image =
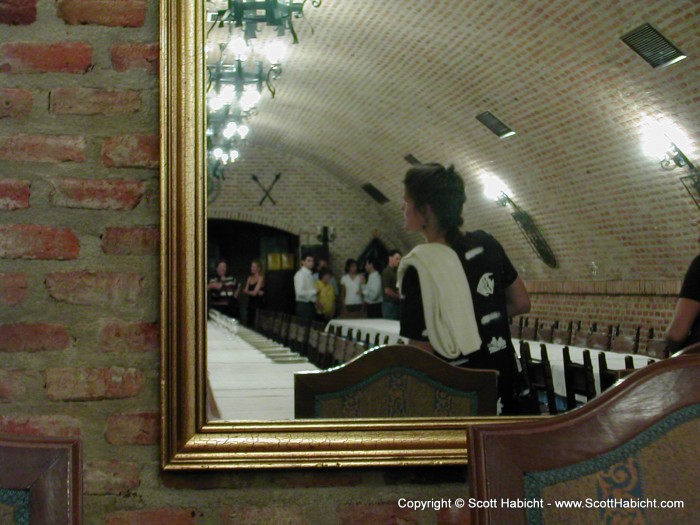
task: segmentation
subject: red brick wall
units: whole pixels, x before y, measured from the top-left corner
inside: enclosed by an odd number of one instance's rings
[[[165,487],[160,474],[159,426],[158,249],[158,2],[133,0],[70,0],[46,1],[0,0],[0,258],[0,432],[82,437],[84,445],[84,522],[93,525],[159,525],[285,523],[356,523],[355,515],[388,522],[407,519],[410,523],[457,523],[461,514],[435,510],[422,513],[398,509],[398,497],[457,497],[465,494],[464,482],[416,485],[411,474],[391,470],[235,473],[208,491]],[[355,251],[370,239],[339,220],[335,225],[343,251]],[[309,167],[293,158],[275,195],[283,197],[280,209],[290,205],[284,188]],[[374,206],[340,188],[334,188],[361,205],[362,214]],[[383,233],[397,239],[394,230],[384,228]],[[307,222],[315,227],[321,221],[311,216]]]

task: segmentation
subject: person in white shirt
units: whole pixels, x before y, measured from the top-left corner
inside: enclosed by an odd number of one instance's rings
[[[316,309],[317,290],[315,284],[312,272],[314,265],[314,256],[310,253],[302,253],[301,267],[296,273],[294,277],[294,283],[296,302],[296,314],[305,324],[309,324],[314,320]]]
[[[361,288],[364,283],[363,276],[357,273],[358,267],[356,259],[348,259],[345,264],[345,274],[341,279],[341,285],[343,289],[343,295],[344,299],[342,305],[345,312],[350,313],[354,313],[362,311],[363,303]]]
[[[364,301],[366,305],[368,318],[382,318],[382,310],[383,294],[381,277],[376,268],[377,262],[375,258],[369,257],[365,264],[365,269],[367,273],[367,281],[362,290]]]

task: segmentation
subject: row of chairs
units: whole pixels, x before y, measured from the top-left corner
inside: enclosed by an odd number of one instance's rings
[[[382,341],[378,333],[373,339],[367,334],[350,329],[343,333],[342,328],[338,327],[326,332],[324,323],[316,322],[307,325],[298,317],[290,314],[268,310],[257,310],[255,325],[256,331],[278,343],[305,357],[319,368],[325,369],[345,363],[355,358],[370,348],[384,344],[388,344],[388,335]]]
[[[510,331],[512,337],[526,340],[582,347],[591,349],[633,354],[637,353],[658,359],[668,358],[665,341],[655,338],[654,328],[648,328],[646,340],[641,345],[640,336],[643,329],[639,326],[630,334],[623,334],[619,325],[609,325],[604,331],[599,331],[597,323],[593,323],[588,327],[582,327],[581,321],[575,322],[571,321],[565,326],[558,321],[548,324],[537,319],[532,320],[526,317],[520,317],[517,322],[511,321]]]
[[[529,384],[530,391],[533,401],[538,399],[540,391],[546,394],[548,413],[554,415],[559,413],[556,402],[556,397],[553,384],[553,376],[545,343],[540,343],[540,360],[534,360],[531,355],[530,344],[524,340],[520,340],[520,359],[523,372]],[[583,363],[576,363],[571,360],[568,345],[563,350],[564,369],[566,389],[566,411],[577,407],[577,395],[584,396],[589,401],[596,396],[595,377],[590,350],[583,350]],[[610,369],[607,364],[607,360],[604,352],[598,352],[599,378],[602,391],[610,387],[623,377],[635,370],[632,356],[625,356],[625,369]],[[652,364],[654,360],[649,360],[647,364]]]

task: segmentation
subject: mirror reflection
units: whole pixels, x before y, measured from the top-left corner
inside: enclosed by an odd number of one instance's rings
[[[420,377],[416,398],[443,399],[438,409],[412,415],[379,395],[420,376],[391,376],[394,357],[372,353],[361,371],[342,370],[354,377],[336,376],[325,381],[343,385],[349,395],[339,400],[323,389],[317,394],[330,404],[311,411],[295,405],[294,373],[328,369],[352,360],[376,345],[422,341],[423,325],[409,323],[417,332],[403,331],[397,317],[398,294],[389,274],[398,271],[398,259],[419,244],[442,242],[422,226],[444,223],[421,202],[411,225],[404,209],[424,193],[405,197],[402,177],[413,164],[435,160],[454,165],[469,198],[460,231],[488,230],[505,250],[509,277],[500,283],[476,274],[472,298],[500,290],[508,297],[535,281],[622,279],[634,274],[635,260],[627,267],[616,262],[630,259],[625,242],[598,243],[577,220],[578,206],[594,202],[577,179],[563,202],[551,182],[571,158],[587,157],[577,169],[595,174],[606,166],[605,156],[579,155],[584,139],[556,135],[571,148],[545,152],[538,144],[552,142],[536,135],[547,122],[528,122],[553,110],[544,93],[566,106],[571,97],[558,92],[544,72],[538,80],[516,71],[505,87],[494,81],[480,85],[487,73],[474,65],[474,55],[501,64],[494,33],[481,46],[461,49],[453,34],[478,29],[468,14],[437,6],[429,20],[412,10],[394,11],[372,2],[275,2],[272,11],[249,2],[207,1],[207,63],[208,301],[213,312],[208,323],[208,370],[210,385],[210,415],[227,420],[429,415],[468,415],[493,403],[475,388],[462,395],[452,385],[465,382],[434,371]],[[473,314],[476,323],[493,314],[500,330],[480,342],[493,349],[517,352],[508,380],[523,411],[558,413],[590,398],[604,387],[603,373],[647,365],[660,334],[629,320],[620,328],[614,315],[602,315],[600,325],[586,321],[565,306],[529,312],[503,302],[496,310]],[[351,385],[363,374],[371,374],[372,389],[361,391]],[[456,358],[448,350],[433,363],[416,362],[415,367],[434,367]],[[565,378],[582,376],[580,389],[568,388]],[[467,236],[462,254],[482,247]],[[605,138],[604,122],[591,134]],[[565,220],[551,221],[554,207]],[[557,43],[569,49],[575,44],[558,38]],[[505,368],[494,365],[504,383]],[[364,412],[365,404],[384,412]]]

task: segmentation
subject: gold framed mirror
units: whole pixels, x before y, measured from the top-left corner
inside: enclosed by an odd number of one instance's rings
[[[204,2],[184,2],[161,0],[161,265],[162,467],[166,470],[195,470],[236,468],[398,466],[465,464],[467,460],[467,428],[470,422],[484,419],[452,418],[267,421],[207,421],[205,408],[206,390],[206,305],[205,294],[206,272],[206,212],[204,59]]]

